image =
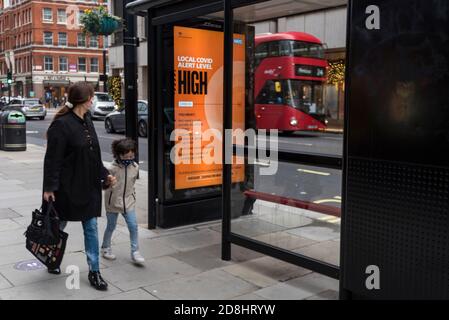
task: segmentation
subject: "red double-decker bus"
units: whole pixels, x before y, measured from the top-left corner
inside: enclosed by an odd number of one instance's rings
[[[326,72],[327,62],[324,58],[324,50],[323,45],[319,39],[309,34],[298,32],[287,32],[283,33],[257,35],[255,39],[255,57],[256,61],[255,82],[255,110],[258,129],[277,129],[282,132],[289,133],[300,130],[322,130],[326,129],[325,108],[323,102],[323,86],[326,80]]]

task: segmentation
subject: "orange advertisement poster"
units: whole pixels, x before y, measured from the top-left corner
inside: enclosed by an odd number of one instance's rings
[[[174,27],[174,36],[175,107],[175,128],[184,132],[187,140],[177,139],[174,147],[180,147],[184,143],[185,150],[175,149],[175,189],[181,189],[220,185],[222,181],[222,168],[221,161],[223,137],[223,66],[224,36],[223,32],[205,30],[183,27]],[[244,35],[234,34],[233,65],[233,129],[245,130],[245,40]],[[234,163],[232,167],[232,182],[240,182],[244,181],[244,165]],[[211,162],[210,157],[221,160]]]

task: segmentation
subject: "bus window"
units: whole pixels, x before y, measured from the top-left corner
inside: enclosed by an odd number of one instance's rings
[[[280,46],[280,56],[292,56],[291,45],[291,41],[287,40],[284,40],[279,42]]]
[[[320,44],[310,43],[299,41],[291,41],[292,51],[293,55],[297,57],[308,57],[315,58],[324,59],[324,53],[323,46]]]
[[[255,54],[255,59],[256,65],[259,65],[262,60],[268,56],[268,45],[267,43],[263,43],[256,47]]]
[[[274,41],[276,42],[270,42],[269,45],[269,56],[272,57],[276,57],[280,55],[280,45],[278,41]]]
[[[257,105],[258,104],[276,104],[281,105],[284,103],[282,93],[282,87],[280,82],[278,81],[268,80],[258,96],[256,100]],[[279,89],[281,90],[276,90]]]

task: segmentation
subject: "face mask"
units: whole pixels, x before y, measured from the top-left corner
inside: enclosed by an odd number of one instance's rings
[[[123,160],[120,160],[122,164],[126,167],[132,164],[134,161],[133,159],[127,160],[129,159],[125,160],[121,159]]]

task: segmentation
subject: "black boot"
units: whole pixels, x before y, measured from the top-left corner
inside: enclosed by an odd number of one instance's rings
[[[48,273],[52,274],[56,274],[57,275],[61,274],[61,269],[59,268],[55,268],[57,269],[47,269]]]
[[[88,277],[91,286],[93,286],[98,290],[104,291],[107,290],[108,286],[108,285],[101,276],[100,272],[98,271],[90,271]]]

